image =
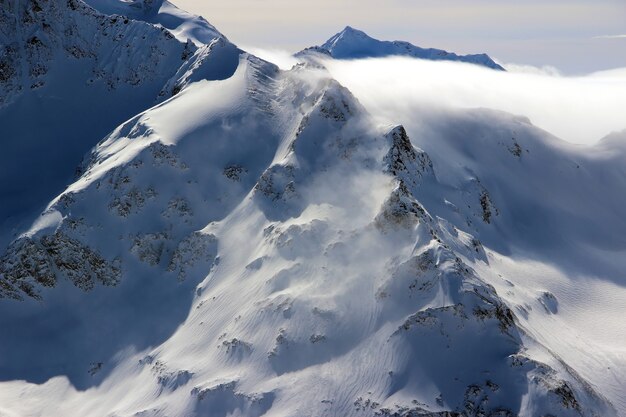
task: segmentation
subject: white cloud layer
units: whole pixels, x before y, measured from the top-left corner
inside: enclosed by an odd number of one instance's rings
[[[499,72],[472,65],[450,62],[437,62],[399,57],[345,61],[327,59],[322,62],[337,80],[352,91],[372,114],[381,116],[386,122],[410,125],[418,112],[441,110],[448,108],[490,108],[528,117],[532,123],[569,142],[579,144],[593,144],[610,133],[626,129],[626,68],[598,72],[582,76],[563,76],[557,68],[547,66],[539,68],[527,65],[504,64],[508,72]],[[243,48],[285,69],[291,68],[298,61],[285,51],[254,48]]]
[[[262,48],[254,46],[244,45],[239,45],[240,48],[245,51],[256,56],[273,63],[282,69],[287,70],[300,61],[290,53],[284,50],[268,48]]]
[[[609,35],[597,36],[593,38],[595,39],[620,39],[625,38],[626,40],[626,34],[621,34],[619,35]]]
[[[396,57],[391,58],[348,61],[325,60],[325,65],[334,77],[353,92],[369,111],[394,123],[410,124],[416,112],[450,108],[491,108],[529,117],[534,124],[569,142],[580,144],[593,144],[609,133],[626,129],[626,68],[600,72],[578,77],[561,76],[555,68],[536,68],[527,66],[507,65],[509,72],[498,72],[471,65],[448,62],[436,62]]]

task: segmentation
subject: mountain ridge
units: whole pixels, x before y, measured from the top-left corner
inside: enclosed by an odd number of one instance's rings
[[[0,411],[10,415],[225,416],[339,415],[344,416],[604,416],[619,415],[626,405],[620,401],[625,365],[616,352],[601,345],[618,337],[593,340],[589,328],[571,324],[589,310],[577,310],[582,289],[596,298],[606,297],[594,275],[620,295],[623,243],[618,232],[625,227],[620,210],[626,201],[610,192],[624,187],[622,153],[615,152],[618,134],[594,149],[567,146],[521,117],[484,109],[419,114],[401,124],[381,125],[356,97],[318,65],[302,63],[287,71],[243,51],[222,37],[200,47],[171,37],[174,51],[190,49],[170,68],[166,82],[150,90],[152,103],[116,126],[88,153],[75,177],[17,237],[0,257],[0,326],[9,336],[0,343]],[[619,331],[619,324],[606,322],[607,332]]]
[[[382,41],[372,38],[364,32],[347,25],[343,30],[327,40],[324,44],[307,48],[297,53],[297,57],[305,56],[309,53],[321,53],[339,59],[380,58],[390,56],[406,56],[423,59],[432,60],[456,61],[479,65],[496,70],[504,71],[503,67],[498,64],[486,54],[459,55],[439,49],[429,48],[422,48],[405,41]]]
[[[7,201],[0,208],[0,247],[4,247],[31,216],[44,207],[47,201],[72,181],[75,171],[85,153],[119,124],[170,96],[184,79],[178,80],[185,72],[177,73],[198,54],[204,63],[209,61],[207,50],[225,50],[209,45],[219,40],[219,46],[231,45],[223,35],[207,26],[202,33],[208,45],[197,45],[186,38],[182,40],[161,25],[120,15],[104,15],[82,1],[20,1],[1,6],[0,15],[0,40],[5,46],[0,53],[0,121],[4,130],[3,143],[6,157],[0,158],[0,175],[14,180],[1,182],[0,191]],[[226,77],[236,63],[234,46],[222,65],[209,70],[206,64],[194,63],[196,67],[204,67],[203,77]],[[21,161],[29,161],[45,174],[43,179],[31,170],[20,170]],[[188,24],[173,26],[175,32],[185,33],[180,26],[197,33],[198,18]],[[167,2],[162,5],[168,15],[175,14],[174,6]],[[38,123],[24,123],[29,113]]]

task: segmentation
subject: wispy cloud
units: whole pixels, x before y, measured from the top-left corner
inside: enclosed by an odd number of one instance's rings
[[[385,122],[404,124],[408,126],[415,121],[415,115],[430,111],[444,111],[448,109],[486,107],[529,117],[534,124],[569,142],[581,144],[593,144],[609,133],[626,129],[623,110],[626,106],[626,67],[579,76],[565,76],[556,68],[547,66],[537,67],[527,65],[503,64],[508,72],[501,72],[463,63],[429,61],[398,57],[342,61],[322,58],[322,63],[339,82],[350,89],[372,114],[382,117]],[[258,48],[247,49],[285,69],[290,69],[296,60],[288,52]]]
[[[382,116],[389,121],[409,125],[420,122],[416,115],[456,108],[491,108],[529,117],[534,124],[569,142],[583,144],[592,144],[611,132],[625,130],[624,109],[626,105],[626,68],[575,77],[561,76],[555,69],[507,65],[508,72],[498,72],[472,65],[448,62],[436,62],[394,57],[390,58],[354,61],[340,61],[328,60],[324,63],[334,77],[351,90],[372,114]]]
[[[619,34],[617,35],[606,35],[596,36],[592,38],[594,39],[618,39],[622,38],[626,39],[626,34]]]
[[[245,51],[275,64],[282,69],[287,70],[298,63],[300,61],[292,55],[293,54],[284,50],[275,48],[262,48],[254,46],[242,44],[237,45]]]

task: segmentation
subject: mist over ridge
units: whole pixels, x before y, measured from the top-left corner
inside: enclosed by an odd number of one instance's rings
[[[626,68],[620,68],[576,76],[564,76],[557,68],[549,67],[540,68],[527,65],[511,64],[502,64],[508,71],[493,71],[479,66],[456,62],[434,61],[397,56],[348,60],[329,59],[319,55],[318,62],[328,69],[332,76],[352,91],[372,114],[382,116],[390,122],[410,124],[415,112],[465,108],[490,108],[528,117],[533,124],[570,143],[592,145],[611,133],[626,130]],[[299,61],[286,51],[265,49],[246,46],[247,50],[267,59],[286,70]]]

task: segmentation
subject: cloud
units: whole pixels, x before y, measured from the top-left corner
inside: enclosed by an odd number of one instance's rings
[[[289,69],[298,63],[298,59],[297,59],[290,53],[280,49],[262,48],[252,46],[240,45],[239,46],[241,49],[265,60],[271,62],[275,64],[280,68],[285,70]]]
[[[437,62],[398,57],[349,61],[325,60],[324,63],[334,78],[350,89],[372,114],[380,116],[388,122],[409,125],[415,122],[415,115],[434,110],[481,107],[502,110],[513,114],[527,116],[536,125],[569,142],[581,144],[593,144],[611,132],[626,129],[626,68],[600,72],[577,77],[560,76],[556,69],[508,65],[509,72],[497,72],[472,65],[450,62]]]
[[[543,66],[539,67],[525,64],[520,64],[510,63],[506,64],[500,63],[508,72],[519,73],[533,74],[551,76],[562,76],[561,71],[557,68],[553,66]]]
[[[579,144],[593,144],[610,133],[626,129],[626,67],[579,76],[563,76],[558,69],[550,66],[539,67],[515,64],[503,64],[507,72],[494,71],[474,65],[451,62],[439,62],[400,57],[346,61],[325,59],[321,62],[338,81],[349,89],[373,115],[381,117],[386,123],[411,125],[415,119],[414,115],[429,111],[462,108],[491,108],[527,117],[537,126],[568,142]],[[283,69],[289,69],[298,61],[286,51],[249,48],[258,56],[275,63]]]
[[[626,34],[620,34],[616,35],[608,35],[596,36],[592,38],[594,39],[619,39],[626,38]]]

